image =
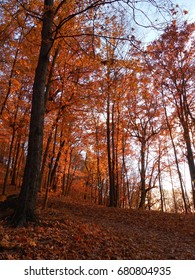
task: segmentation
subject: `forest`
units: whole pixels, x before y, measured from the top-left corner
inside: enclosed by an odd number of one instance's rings
[[[67,224],[70,236],[74,236],[69,254],[53,255],[52,258],[115,258],[194,258],[193,248],[183,243],[185,255],[176,250],[166,254],[155,239],[165,219],[167,228],[173,233],[175,229],[179,241],[185,235],[191,245],[195,233],[194,220],[195,198],[195,93],[195,23],[189,20],[188,11],[182,9],[168,0],[157,1],[149,0],[87,0],[83,1],[71,0],[39,0],[9,1],[0,1],[0,193],[0,236],[0,258],[43,258],[50,258],[46,253],[36,253],[23,254],[25,249],[14,242],[25,243],[34,250],[46,227],[53,234],[51,224],[63,234]],[[133,223],[131,235],[141,234],[138,227],[139,220],[144,232],[147,228],[154,228],[154,254],[149,251],[142,251],[143,245],[133,251],[125,247],[126,237],[124,236],[124,251],[118,249],[120,240],[128,231],[126,223]],[[92,255],[88,252],[87,245],[92,243],[96,234],[100,240]],[[102,255],[103,238],[112,249],[113,243],[118,247]],[[121,222],[124,233],[118,232],[112,237],[115,218],[117,226]],[[55,241],[59,251],[63,239],[56,235]],[[152,243],[152,239],[148,232],[147,242],[148,249]],[[164,246],[170,247],[168,238],[164,232],[165,241]],[[17,238],[10,237],[14,226]],[[72,247],[75,242],[79,244],[77,249]],[[31,229],[26,233],[27,224]],[[92,217],[97,217],[97,225]],[[104,228],[107,220],[109,228]],[[87,244],[83,243],[87,234]],[[32,227],[36,236],[32,236]],[[87,215],[90,223],[86,223]],[[145,219],[149,223],[144,226]],[[132,238],[132,246],[136,246]],[[13,253],[5,253],[6,249]],[[62,218],[65,224],[61,225]]]

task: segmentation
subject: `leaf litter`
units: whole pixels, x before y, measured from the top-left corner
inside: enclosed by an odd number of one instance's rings
[[[123,260],[128,259],[132,260],[187,259],[195,259],[195,214],[186,215],[182,214],[165,213],[154,211],[149,211],[111,208],[72,201],[70,198],[58,198],[54,197],[50,198],[47,209],[43,210],[39,207],[40,224],[30,224],[24,228],[12,228],[8,226],[5,220],[0,220],[0,259],[11,260],[29,260],[79,260]]]

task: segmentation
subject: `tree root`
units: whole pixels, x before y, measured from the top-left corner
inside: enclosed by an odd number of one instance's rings
[[[9,222],[9,224],[13,227],[24,227],[28,226],[29,223],[32,223],[38,225],[40,224],[40,221],[37,215],[33,213],[29,214],[25,213],[26,212],[22,213],[18,213],[17,211],[10,217]]]

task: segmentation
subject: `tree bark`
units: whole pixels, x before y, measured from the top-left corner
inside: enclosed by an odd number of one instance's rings
[[[19,197],[19,202],[14,214],[12,218],[12,224],[15,226],[23,226],[29,221],[36,221],[36,210],[37,194],[39,189],[40,177],[40,168],[42,156],[43,136],[44,123],[45,103],[45,91],[48,68],[50,51],[52,46],[52,39],[53,11],[53,0],[45,0],[44,3],[43,24],[42,27],[42,38],[38,62],[35,74],[34,82],[33,87],[32,104],[30,124],[30,128],[28,146],[28,150],[22,186],[21,191]]]
[[[13,148],[16,134],[16,123],[19,107],[19,101],[20,97],[18,95],[18,101],[16,109],[14,116],[14,119],[12,125],[12,136],[10,145],[8,161],[7,165],[6,172],[4,180],[3,188],[2,192],[3,196],[6,192],[7,183],[9,174],[11,161]]]
[[[160,197],[161,211],[164,212],[165,199],[164,198],[164,193],[161,180],[161,155],[160,146],[160,142],[159,145],[159,149],[158,164],[158,179],[159,183]]]
[[[19,137],[16,144],[16,153],[14,162],[12,175],[11,184],[12,185],[16,186],[16,174],[19,157],[20,147],[20,140],[21,136],[19,136]]]
[[[187,152],[187,159],[189,167],[190,174],[192,187],[193,204],[194,210],[195,208],[195,166],[193,153],[191,143],[189,129],[187,123],[185,127],[185,125],[183,126],[184,132],[184,139],[186,144]]]
[[[139,206],[139,208],[143,209],[145,207],[146,193],[146,185],[145,181],[146,179],[145,164],[145,160],[146,146],[146,142],[144,138],[143,137],[141,144],[141,168],[140,172],[141,178],[141,198]]]
[[[16,132],[15,127],[13,127],[13,131],[12,135],[11,142],[9,150],[9,154],[8,161],[7,165],[6,170],[4,181],[2,192],[2,195],[5,195],[6,194],[6,190],[8,179],[9,174],[10,170],[11,157],[12,155],[13,146],[15,138],[15,134]]]
[[[109,205],[110,207],[114,207],[115,205],[115,189],[114,182],[113,165],[113,160],[111,154],[111,139],[110,120],[110,90],[108,87],[107,102],[107,118],[106,122],[107,126],[107,149],[108,163],[109,181],[109,189],[110,201]]]

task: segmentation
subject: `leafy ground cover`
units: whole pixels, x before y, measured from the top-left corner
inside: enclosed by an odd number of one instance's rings
[[[54,196],[50,200],[47,209],[43,210],[39,207],[40,225],[30,224],[24,228],[10,228],[3,218],[0,222],[0,259],[33,259],[37,260],[42,259],[67,259],[71,260],[82,259],[92,260],[117,259],[195,259],[195,217],[193,213],[188,215],[164,213],[153,211],[146,211],[110,208],[75,202],[68,198],[58,198]]]

